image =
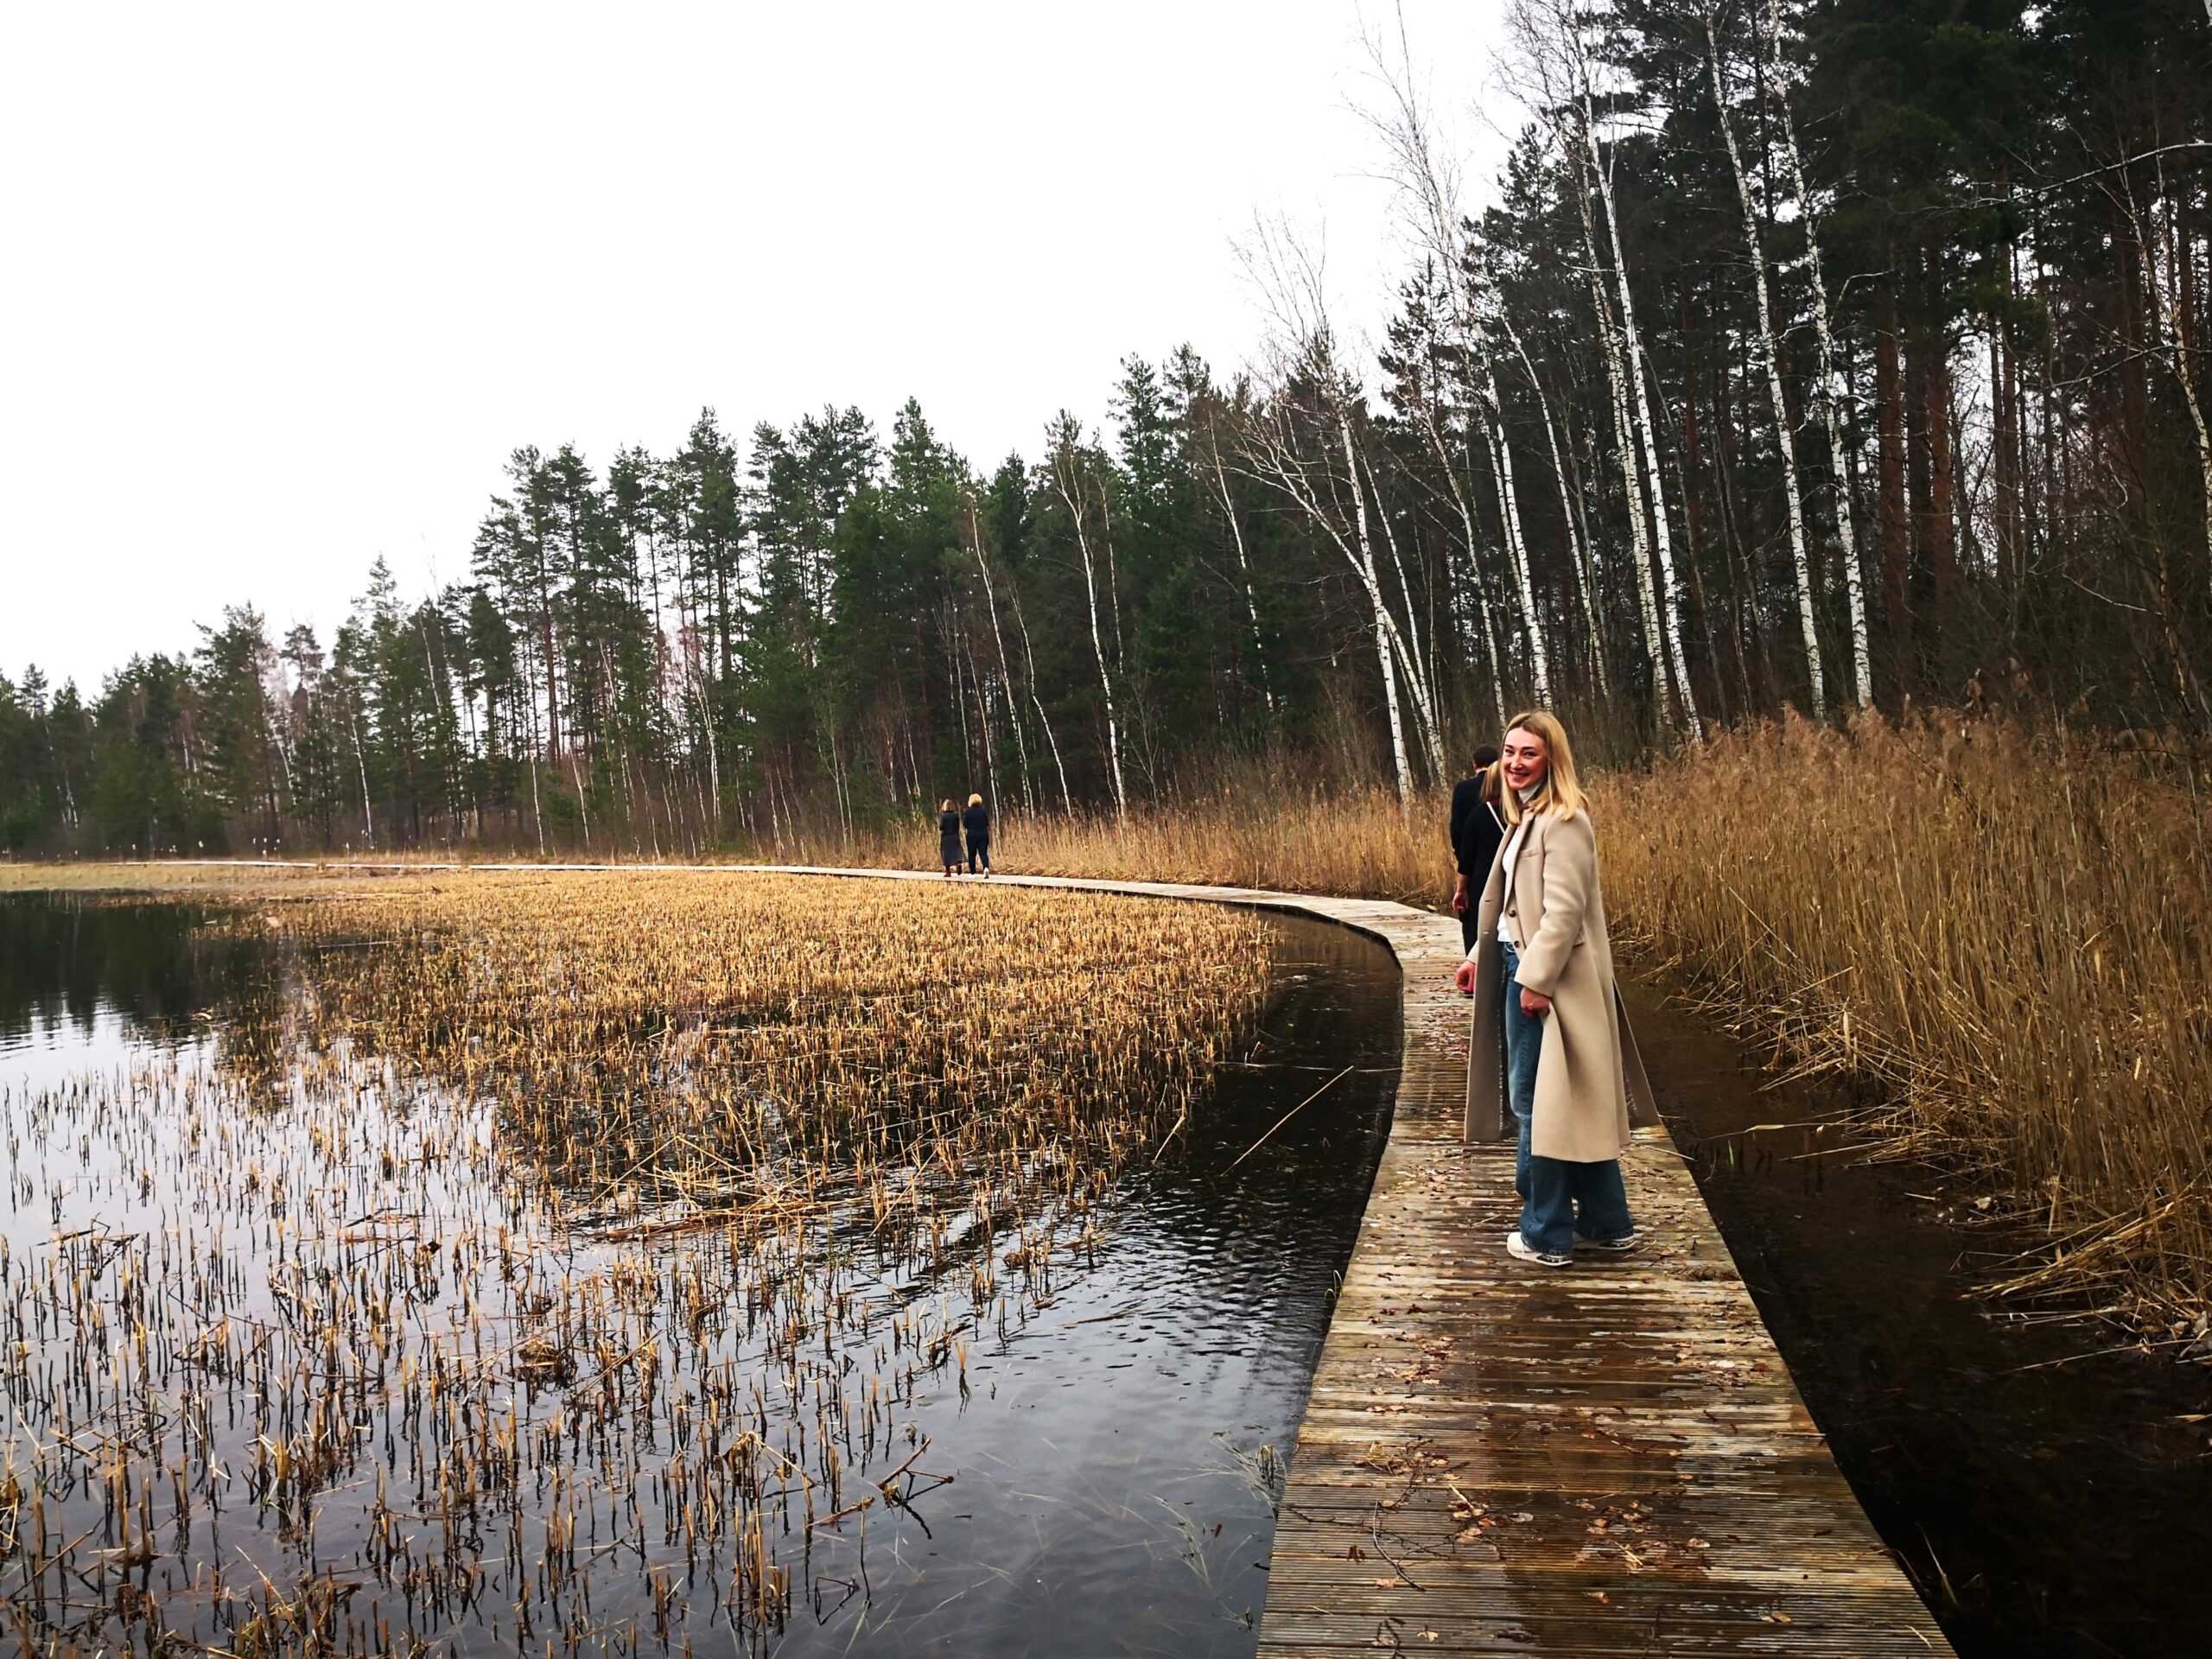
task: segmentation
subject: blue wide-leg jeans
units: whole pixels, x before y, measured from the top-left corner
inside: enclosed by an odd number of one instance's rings
[[[1539,1253],[1568,1255],[1577,1235],[1596,1241],[1627,1237],[1634,1230],[1618,1160],[1585,1163],[1535,1156],[1531,1150],[1533,1108],[1542,1043],[1552,1016],[1536,1017],[1522,1012],[1517,974],[1519,955],[1512,944],[1501,942],[1504,975],[1503,1005],[1509,1103],[1519,1122],[1516,1189],[1523,1202],[1521,1231],[1524,1243]]]

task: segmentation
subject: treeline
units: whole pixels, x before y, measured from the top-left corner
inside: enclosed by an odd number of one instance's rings
[[[849,408],[734,437],[706,411],[673,455],[518,450],[475,538],[469,581],[423,598],[400,594],[383,567],[328,643],[304,626],[275,639],[251,605],[227,609],[190,654],[133,659],[88,700],[30,671],[0,687],[0,841],[29,850],[385,847],[459,842],[685,852],[870,825],[971,787],[1033,811],[1120,811],[1214,777],[1226,757],[1258,756],[1411,788],[1455,772],[1459,753],[1523,700],[1561,705],[1616,751],[1669,744],[1789,706],[1827,721],[1868,704],[1995,699],[2202,737],[2212,733],[2212,414],[2198,340],[2212,305],[2212,17],[2202,0],[1512,0],[1505,78],[1529,118],[1502,175],[1471,213],[1393,48],[1378,42],[1376,120],[1422,243],[1370,369],[1328,311],[1314,264],[1279,231],[1249,250],[1277,325],[1258,366],[1224,378],[1188,351],[1124,364],[1103,432],[1057,416],[1035,456],[980,469],[944,446],[912,402],[884,432]]]

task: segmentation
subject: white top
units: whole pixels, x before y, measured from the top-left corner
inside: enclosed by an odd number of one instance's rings
[[[1512,907],[1507,901],[1512,898],[1514,870],[1523,840],[1533,821],[1534,815],[1528,810],[1528,803],[1536,791],[1517,791],[1522,808],[1522,817],[1514,827],[1503,851],[1503,880],[1501,890],[1501,906],[1497,927],[1497,938],[1503,943],[1512,945],[1515,942],[1510,924],[1509,911]]]
[[[1524,811],[1524,816],[1514,827],[1503,851],[1502,899],[1497,926],[1497,937],[1501,942],[1510,944],[1515,943],[1505,899],[1511,896],[1513,873],[1521,846],[1532,820]]]

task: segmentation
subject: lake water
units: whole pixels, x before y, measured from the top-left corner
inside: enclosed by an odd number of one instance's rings
[[[804,1532],[757,1541],[790,1573],[787,1614],[746,1617],[746,1533],[719,1525],[712,1472],[767,1448],[731,1403],[775,1399],[770,1360],[747,1320],[702,1318],[671,1351],[713,1357],[649,1376],[617,1414],[587,1409],[615,1367],[655,1366],[660,1348],[534,1369],[520,1338],[461,1357],[501,1381],[496,1395],[468,1395],[391,1357],[442,1330],[524,1331],[541,1287],[606,1272],[662,1325],[683,1251],[534,1234],[491,1111],[351,1055],[347,1088],[280,1041],[300,969],[186,906],[29,895],[0,899],[0,1106],[11,1163],[0,1243],[16,1538],[0,1537],[0,1603],[55,1652],[146,1643],[156,1627],[223,1650],[533,1651],[1243,1655],[1254,1650],[1280,1480],[1390,1116],[1400,1035],[1396,969],[1383,948],[1324,924],[1272,920],[1275,976],[1256,1040],[1160,1155],[1121,1174],[1095,1249],[1064,1257],[1010,1326],[961,1317],[958,1287],[870,1281],[855,1241],[830,1242],[860,1313],[810,1338],[831,1376],[914,1340],[935,1308],[966,1361],[909,1367],[869,1434],[847,1500],[906,1461],[887,1501]],[[378,1211],[379,1170],[422,1169],[423,1208],[401,1222]]]

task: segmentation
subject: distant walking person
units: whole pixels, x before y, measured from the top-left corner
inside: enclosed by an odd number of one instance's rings
[[[1485,878],[1506,833],[1497,766],[1499,751],[1494,745],[1480,745],[1472,755],[1473,775],[1455,785],[1450,805],[1449,834],[1457,870],[1451,908],[1460,917],[1464,950],[1472,951],[1476,938],[1478,920],[1471,882]]]
[[[971,875],[979,872],[987,878],[990,874],[989,846],[990,841],[990,815],[981,794],[971,794],[962,818],[965,831],[969,869]]]
[[[1633,1250],[1638,1241],[1624,1192],[1618,1155],[1630,1143],[1632,1101],[1639,1122],[1656,1122],[1649,1084],[1618,995],[1602,899],[1595,836],[1564,729],[1550,714],[1519,715],[1506,731],[1500,765],[1507,834],[1480,897],[1476,943],[1457,974],[1459,988],[1476,996],[1466,1124],[1468,1140],[1496,1139],[1502,1126],[1497,1045],[1503,1037],[1505,1099],[1519,1122],[1516,1187],[1523,1202],[1521,1226],[1504,1240],[1514,1257],[1552,1268],[1567,1267],[1578,1246],[1611,1255]]]
[[[940,838],[940,855],[945,878],[952,878],[963,862],[961,844],[962,817],[950,798],[942,801],[938,825]]]

